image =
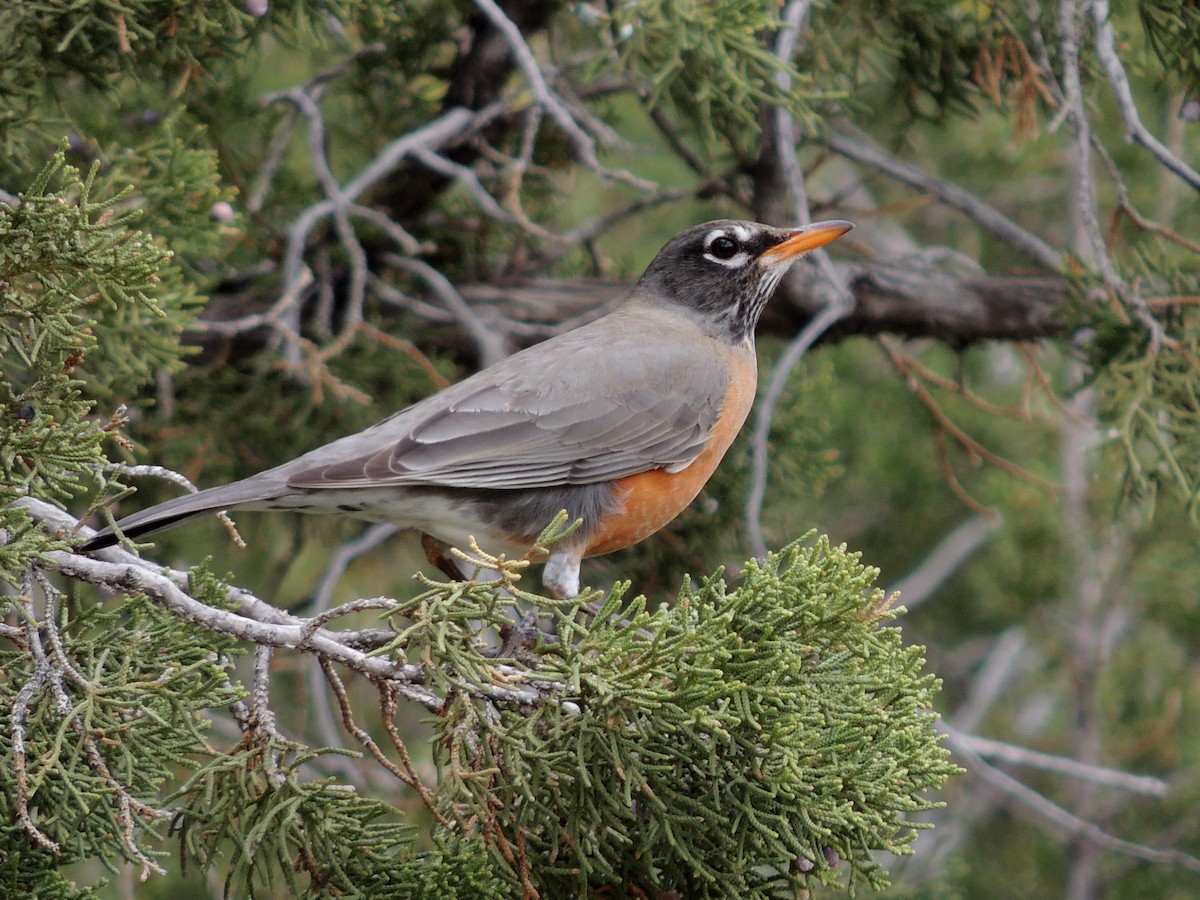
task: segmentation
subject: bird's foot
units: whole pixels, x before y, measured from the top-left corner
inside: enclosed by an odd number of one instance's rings
[[[545,642],[551,637],[540,630],[537,610],[531,610],[512,623],[501,627],[499,632],[502,642],[497,655],[500,659],[514,656],[523,651],[531,651],[539,641]]]

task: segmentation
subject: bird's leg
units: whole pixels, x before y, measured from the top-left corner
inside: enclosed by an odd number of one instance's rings
[[[581,545],[574,547],[560,545],[552,551],[543,571],[543,584],[559,599],[576,598],[580,592],[580,568],[583,549]],[[580,609],[592,622],[596,621],[603,600],[601,599],[583,605]],[[618,623],[624,627],[630,624],[623,617]],[[640,629],[644,635],[650,636],[650,632]]]
[[[518,650],[531,648],[536,642],[538,634],[536,609],[521,617],[511,625],[502,627],[500,631],[502,645],[497,652],[498,657],[511,657]],[[421,533],[421,545],[428,561],[446,575],[451,581],[462,582],[469,579],[462,571],[450,552],[450,545],[426,533]]]
[[[576,597],[580,593],[579,570],[583,550],[582,546],[573,546],[569,541],[560,544],[553,549],[543,571],[542,584],[556,599],[568,599]],[[502,629],[503,644],[500,652],[501,656],[509,655],[517,649],[531,649],[539,638],[546,639],[539,626],[538,611],[534,609],[525,614],[508,629]]]
[[[450,553],[450,545],[426,533],[421,533],[421,545],[428,561],[436,567],[452,581],[459,582],[467,580]]]
[[[572,546],[568,541],[554,547],[543,570],[543,585],[558,599],[569,599],[577,597],[580,592],[580,567],[583,551],[583,546]]]

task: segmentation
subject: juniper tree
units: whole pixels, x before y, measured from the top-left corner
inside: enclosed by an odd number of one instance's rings
[[[1111,12],[1107,3],[736,3],[186,3],[134,0],[120,4],[7,4],[0,11],[5,57],[0,124],[0,560],[4,583],[0,741],[7,814],[0,873],[5,892],[78,897],[103,873],[214,872],[229,893],[395,896],[621,895],[772,896],[839,883],[878,889],[943,796],[952,800],[907,876],[985,895],[989,869],[1044,856],[1047,884],[1063,869],[1076,896],[1094,895],[1102,865],[1119,884],[1123,858],[1152,864],[1165,893],[1197,871],[1187,792],[1122,767],[1165,773],[1190,760],[1187,635],[1194,633],[1195,374],[1195,172],[1196,22],[1184,5],[1153,2]],[[540,595],[520,562],[464,557],[500,568],[500,585],[433,581],[381,525],[356,537],[332,524],[250,521],[243,530],[255,553],[231,553],[224,526],[196,526],[144,555],[91,559],[70,552],[80,517],[102,522],[103,510],[250,473],[369,423],[464,372],[600,311],[663,235],[716,214],[790,223],[827,210],[859,221],[857,252],[796,269],[766,314],[761,412],[703,498],[664,536],[592,569],[594,621]],[[907,583],[901,601],[923,602],[953,561],[984,545],[985,563],[958,576],[957,600],[923,603],[914,623],[951,679],[949,744],[972,773],[1073,841],[985,831],[989,854],[964,853],[986,810],[978,797],[934,792],[952,771],[930,711],[938,686],[868,565],[808,527],[854,537],[894,582],[963,510],[1005,513],[1002,527],[971,517]],[[555,627],[528,653],[495,657],[515,601]],[[1074,780],[1029,786],[991,764],[996,757]],[[1051,696],[1072,726],[1027,732]],[[985,725],[1044,751],[976,736]],[[1112,438],[1090,449],[1089,424]]]

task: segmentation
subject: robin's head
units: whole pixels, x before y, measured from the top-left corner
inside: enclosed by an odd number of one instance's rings
[[[706,329],[739,342],[752,334],[766,303],[793,262],[804,253],[836,239],[855,226],[845,221],[827,221],[796,228],[778,228],[748,221],[718,220],[689,228],[669,241],[652,261],[638,283],[637,296],[652,302],[671,304],[690,312]]]

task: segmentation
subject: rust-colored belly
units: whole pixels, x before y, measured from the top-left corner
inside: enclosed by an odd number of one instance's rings
[[[656,469],[625,477],[614,482],[614,495],[621,504],[619,509],[605,518],[591,538],[584,553],[586,557],[601,555],[632,545],[659,530],[685,509],[704,487],[739,432],[753,404],[756,386],[756,367],[752,351],[733,356],[733,377],[725,395],[718,418],[706,447],[688,467],[678,472]]]

